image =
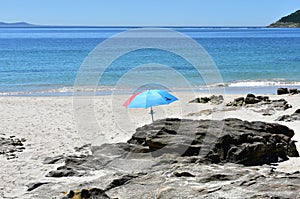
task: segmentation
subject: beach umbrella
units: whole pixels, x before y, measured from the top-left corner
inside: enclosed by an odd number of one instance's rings
[[[146,91],[133,94],[123,105],[129,108],[149,108],[150,106],[150,113],[152,117],[152,123],[153,121],[153,111],[152,107],[162,105],[169,104],[179,99],[167,92],[163,90],[146,90]]]

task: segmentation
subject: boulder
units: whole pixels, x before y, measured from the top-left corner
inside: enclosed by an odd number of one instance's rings
[[[234,100],[233,102],[229,102],[226,106],[233,106],[234,107],[243,106],[245,99],[244,97],[240,97],[235,99]]]
[[[221,95],[217,96],[216,95],[212,95],[210,98],[211,105],[212,104],[218,105],[223,103],[224,99],[225,98]]]
[[[206,103],[211,102],[209,103],[214,104],[218,105],[223,103],[224,99],[222,95],[216,96],[217,95],[213,95],[210,97],[205,97],[197,98],[193,100],[189,101],[189,103]]]
[[[244,102],[246,103],[244,104],[255,104],[262,101],[263,100],[259,100],[261,99],[254,97],[256,96],[252,94],[248,94],[246,97]]]
[[[289,91],[290,94],[298,94],[299,92],[299,90],[295,88],[291,88]]]
[[[227,162],[239,163],[246,165],[258,165],[286,160],[288,159],[287,151],[290,146],[290,141],[294,134],[292,130],[284,126],[277,124],[271,124],[260,122],[249,122],[236,119],[226,119],[222,121],[206,120],[200,120],[198,121],[182,119],[167,119],[156,121],[149,125],[141,127],[136,130],[136,134],[139,135],[139,141],[135,141],[135,133],[129,141],[129,143],[143,143],[142,146],[148,146],[153,156],[156,157],[166,153],[175,154],[182,156],[201,156],[214,163]],[[299,156],[298,152],[294,151],[294,156]],[[142,131],[144,136],[140,137]]]
[[[278,88],[277,91],[277,95],[289,94],[289,92],[288,88]]]
[[[261,113],[265,116],[269,116],[275,114],[277,110],[278,111],[283,111],[293,107],[284,99],[274,100],[270,100],[268,96],[256,96],[253,94],[248,94],[245,98],[241,97],[234,99],[234,101],[228,103],[226,106],[236,107],[240,107],[243,106],[247,108],[251,108],[253,111]]]
[[[293,114],[289,115],[285,115],[281,116],[275,120],[278,121],[282,121],[289,122],[296,121],[300,121],[300,109],[296,110]]]

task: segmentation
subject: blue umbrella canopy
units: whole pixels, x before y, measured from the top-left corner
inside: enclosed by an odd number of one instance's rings
[[[169,104],[179,99],[167,92],[163,90],[149,90],[139,93],[137,93],[131,96],[123,105],[129,108],[146,108],[151,107],[151,109],[150,113],[152,117],[152,122],[153,120],[153,112],[152,107],[162,105]]]
[[[148,90],[141,93],[137,94],[132,98],[132,97],[127,100],[124,105],[129,108],[145,108],[162,105],[171,103],[179,99],[167,92],[163,90]]]

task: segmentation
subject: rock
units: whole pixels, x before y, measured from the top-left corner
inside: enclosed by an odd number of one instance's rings
[[[248,122],[236,119],[227,119],[223,121],[203,120],[198,121],[188,120],[171,120],[167,119],[156,121],[149,125],[137,129],[136,132],[140,136],[142,131],[145,138],[139,137],[139,141],[147,145],[154,156],[159,156],[165,153],[177,154],[184,156],[196,156],[205,151],[204,156],[213,163],[226,162],[232,162],[247,165],[258,165],[268,163],[277,162],[280,160],[287,160],[288,158],[285,152],[291,146],[279,135],[286,136],[290,139],[295,135],[292,130],[284,126],[277,124],[271,124],[260,122]],[[133,142],[135,138],[134,134],[130,141]],[[218,129],[223,126],[222,132]],[[298,156],[297,151],[294,156]],[[277,136],[272,137],[273,133]],[[202,141],[206,138],[206,142]],[[209,128],[209,133],[206,132]]]
[[[174,172],[173,175],[177,177],[194,177],[196,176],[188,172]]]
[[[277,91],[277,95],[289,94],[289,92],[288,88],[278,88]]]
[[[269,102],[269,97],[267,96],[256,96],[253,94],[247,94],[246,98],[245,99],[243,98],[239,98],[235,99],[236,102],[240,101],[244,101],[245,105],[250,104],[256,104],[262,102]],[[242,105],[244,104],[240,104],[240,106]]]
[[[224,99],[225,98],[221,95],[217,96],[216,95],[212,95],[210,98],[211,105],[212,104],[218,105],[223,103]]]
[[[121,198],[159,198],[163,199],[172,198],[190,198],[194,199],[203,198],[241,198],[245,199],[256,198],[299,198],[299,194],[298,190],[300,189],[300,173],[286,174],[272,171],[272,169],[268,167],[245,167],[234,164],[227,164],[221,165],[203,165],[195,164],[171,165],[161,170],[157,170],[135,179],[121,187],[117,187],[106,192],[110,197]],[[167,175],[169,170],[180,173],[183,170],[187,170],[198,177],[192,177],[184,178],[173,175]]]
[[[45,176],[48,177],[53,177],[57,178],[62,177],[79,176],[81,176],[83,175],[78,172],[73,170],[74,169],[68,168],[66,169],[58,168],[58,170],[51,171]]]
[[[259,100],[261,99],[254,97],[256,96],[252,94],[248,94],[246,97],[244,102],[246,103],[244,104],[255,104],[262,101],[263,100]]]
[[[216,96],[217,95],[213,95],[210,97],[205,97],[197,98],[193,100],[189,101],[189,103],[206,103],[211,102],[211,104],[215,104],[218,105],[223,103],[224,99],[222,95]]]
[[[289,104],[288,103],[285,99],[280,99],[278,100],[272,100],[272,106],[277,110],[286,110],[290,108],[291,108],[293,107]]]
[[[269,97],[265,96],[256,96],[252,94],[248,94],[245,99],[242,97],[234,99],[234,101],[227,104],[227,106],[236,107],[245,106],[243,107],[250,108],[254,111],[258,112],[263,114],[261,115],[268,116],[272,115],[276,113],[276,111],[283,111],[292,107],[287,101],[283,99],[275,100],[270,100]]]
[[[45,164],[54,164],[60,162],[62,162],[64,158],[64,156],[62,155],[58,155],[60,156],[50,157],[46,157],[43,162]]]
[[[68,198],[73,198],[75,196],[75,192],[72,190],[71,189],[67,195]]]
[[[200,103],[200,98],[196,98],[194,99],[189,101],[189,103]]]
[[[103,175],[89,177],[79,182],[72,177],[46,184],[33,191],[34,198],[52,198],[60,194],[66,187],[66,183],[74,190],[80,191],[70,191],[64,198],[154,198],[251,198],[278,197],[297,198],[300,187],[300,172],[288,174],[277,172],[272,163],[286,160],[290,156],[299,156],[293,140],[294,132],[284,125],[261,122],[249,122],[231,118],[220,121],[214,120],[193,120],[173,118],[161,119],[151,124],[140,127],[127,143],[112,143],[99,146],[91,146],[91,154],[75,155],[64,157],[64,165],[54,171],[72,171],[76,176],[85,175],[91,175],[100,171]],[[89,190],[85,187],[96,187]]]
[[[243,106],[245,99],[244,97],[240,97],[233,100],[235,101],[232,102],[230,102],[226,105],[229,106],[235,106],[233,107]]]
[[[289,93],[292,94],[298,94],[299,92],[299,90],[295,88],[291,88],[290,90],[289,88]]]
[[[74,199],[110,199],[110,197],[102,190],[98,188],[94,188],[90,189],[83,189],[79,191],[75,191],[71,190],[69,192],[63,199],[69,199],[67,198]]]
[[[6,158],[8,160],[17,158],[17,153],[22,152],[25,150],[24,144],[23,143],[27,140],[23,138],[20,139],[13,136],[8,137],[10,138],[0,137],[0,155],[4,155]]]
[[[203,97],[201,98],[197,98],[193,100],[189,101],[189,103],[208,103],[210,100],[211,99],[207,97]]]
[[[134,178],[139,177],[136,175],[130,175],[126,174],[128,175],[124,175],[118,178],[113,180],[106,188],[105,191],[112,189],[116,187],[124,185],[126,183]]]
[[[50,182],[39,182],[35,183],[32,183],[27,185],[28,188],[27,191],[31,191],[41,186],[42,185],[48,184]]]
[[[245,98],[244,97],[240,97],[233,100],[236,102],[244,102]]]
[[[286,115],[280,116],[280,117],[275,120],[277,121],[282,121],[289,122],[296,121],[300,121],[300,109],[298,109],[291,115]]]

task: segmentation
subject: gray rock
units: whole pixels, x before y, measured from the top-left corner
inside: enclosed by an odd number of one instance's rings
[[[299,156],[298,152],[292,139],[294,132],[286,126],[261,122],[249,122],[236,119],[228,119],[220,121],[210,120],[192,120],[171,118],[156,121],[151,124],[138,128],[128,143],[114,143],[91,147],[91,153],[80,156],[68,156],[64,158],[64,166],[60,167],[56,171],[72,171],[74,176],[91,175],[90,171],[106,171],[106,175],[84,181],[78,183],[70,177],[64,182],[69,185],[61,184],[53,183],[46,184],[31,192],[34,196],[42,198],[51,198],[55,196],[63,197],[61,192],[78,189],[82,191],[69,191],[69,196],[80,198],[84,197],[97,198],[182,198],[274,198],[297,198],[300,187],[300,173],[288,174],[277,172],[271,164],[288,159],[288,156]],[[96,196],[86,187],[93,187],[103,195]],[[57,190],[49,195],[49,188]],[[261,166],[248,166],[250,165],[263,165]]]
[[[211,105],[212,104],[218,105],[223,103],[224,99],[225,98],[221,95],[217,96],[216,95],[212,95],[210,98]]]
[[[247,199],[254,198],[299,198],[299,194],[298,190],[300,189],[300,173],[286,174],[277,172],[268,167],[258,168],[260,167],[245,167],[234,164],[214,165],[184,164],[173,164],[161,171],[154,171],[146,175],[134,179],[129,183],[123,186],[112,189],[107,192],[110,197],[123,198],[127,199],[132,198],[158,198],[162,199],[181,198],[191,198],[195,199],[202,198],[228,198],[243,198]],[[178,177],[168,173],[180,173],[187,170],[195,176],[185,177]]]
[[[300,109],[296,110],[292,115],[286,115],[280,116],[280,117],[275,120],[277,121],[283,121],[287,122],[298,121],[300,120]]]
[[[289,92],[288,88],[278,88],[277,91],[277,95],[289,94]]]
[[[208,103],[210,100],[211,99],[207,97],[203,97],[201,98],[197,98],[193,100],[189,101],[189,103]]]
[[[57,155],[59,156],[51,157],[46,157],[43,162],[45,164],[53,164],[61,162],[64,160],[64,156],[62,155]]]
[[[12,159],[17,158],[17,153],[23,152],[23,150],[25,150],[24,144],[23,143],[27,140],[24,138],[20,138],[22,139],[17,138],[14,136],[10,136],[9,138],[1,137],[0,138],[0,155],[4,155],[8,161],[9,160]]]
[[[293,95],[294,94],[298,94],[299,92],[299,90],[295,88],[291,88],[290,90],[289,88],[289,93]]]
[[[244,102],[246,103],[244,104],[255,104],[259,102],[261,102],[261,100],[257,98],[253,97],[246,97]]]
[[[212,97],[205,97],[197,98],[193,100],[189,101],[189,103],[206,103],[210,102],[212,104],[218,105],[223,103],[224,99],[225,98],[221,95],[217,96],[215,95],[210,96]]]
[[[184,156],[199,156],[200,154],[212,163],[227,162],[232,162],[247,165],[257,165],[275,162],[288,159],[286,152],[289,147],[289,142],[295,133],[292,130],[284,126],[277,124],[271,124],[260,122],[248,122],[236,119],[227,119],[223,121],[203,120],[198,121],[173,119],[158,120],[149,125],[137,129],[136,134],[141,135],[142,131],[145,138],[139,137],[139,141],[144,145],[148,146],[153,156],[159,156],[165,153],[176,154]],[[135,133],[128,143],[135,143]],[[296,150],[294,155],[299,156]],[[220,132],[220,127],[224,128]]]
[[[51,171],[45,176],[48,177],[53,177],[57,178],[64,177],[77,176],[81,176],[83,175],[71,168],[63,167],[59,167],[57,170]]]
[[[27,191],[31,191],[41,186],[50,183],[48,182],[35,182],[37,183],[32,183],[27,185],[28,188]]]
[[[261,113],[265,116],[269,116],[275,114],[277,110],[278,111],[283,111],[293,107],[284,99],[274,100],[270,100],[268,96],[256,96],[252,94],[248,94],[245,98],[241,97],[234,99],[234,101],[228,103],[227,106],[235,107],[239,107],[243,106],[247,108],[251,108],[251,110]]]
[[[232,162],[247,165],[256,165],[267,164],[288,159],[287,150],[293,156],[299,156],[297,151],[291,142],[294,132],[286,126],[261,122],[249,122],[236,119],[226,119],[222,121],[208,120],[189,120],[185,119],[167,118],[169,119],[159,120],[149,125],[137,128],[136,132],[127,143],[105,144],[101,146],[94,146],[92,149],[92,155],[82,156],[70,156],[65,158],[65,165],[59,168],[55,171],[50,172],[47,176],[55,177],[72,176],[80,176],[91,170],[100,170],[109,167],[115,167],[128,169],[128,162],[121,159],[141,158],[151,160],[151,158],[160,157],[166,162],[164,154],[169,154],[175,157],[186,156],[196,157],[210,163]],[[175,160],[171,156],[170,161]]]

